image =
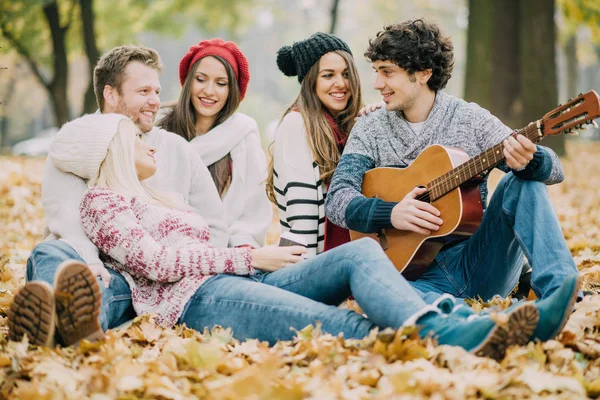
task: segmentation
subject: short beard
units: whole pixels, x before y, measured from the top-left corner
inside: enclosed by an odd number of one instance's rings
[[[116,113],[124,115],[130,118],[135,125],[139,128],[142,133],[146,133],[150,132],[153,128],[153,123],[150,127],[146,127],[140,124],[139,117],[139,112],[136,118],[130,111],[122,98],[119,98]]]

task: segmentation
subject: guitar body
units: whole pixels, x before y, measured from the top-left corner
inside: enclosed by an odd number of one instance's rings
[[[385,234],[389,247],[384,251],[396,267],[408,279],[415,279],[422,274],[435,258],[439,251],[445,243],[472,235],[478,228],[482,218],[483,212],[478,185],[463,186],[453,190],[431,203],[435,207],[440,211],[443,223],[439,230],[428,235],[394,229],[386,229]],[[469,160],[469,156],[462,150],[438,145],[433,145],[426,148],[410,166],[404,169],[384,167],[376,168],[365,173],[361,193],[367,197],[376,197],[388,202],[399,202],[417,186],[424,186],[463,163]],[[352,241],[367,236],[379,240],[377,234],[367,234],[351,231]]]

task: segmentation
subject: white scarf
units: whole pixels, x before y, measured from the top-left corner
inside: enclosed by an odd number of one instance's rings
[[[193,139],[190,142],[197,151],[205,165],[209,166],[225,156],[249,134],[252,132],[252,126],[247,124],[241,114],[235,113],[225,121],[208,132]]]
[[[266,196],[264,184],[267,174],[267,166],[264,152],[260,144],[260,137],[257,124],[252,118],[237,112],[224,122],[203,135],[196,137],[189,142],[200,156],[207,167],[230,153],[233,165],[231,183],[222,201],[225,208],[227,221],[230,233],[230,247],[246,244],[256,247],[264,245],[265,234],[272,219],[272,206]]]

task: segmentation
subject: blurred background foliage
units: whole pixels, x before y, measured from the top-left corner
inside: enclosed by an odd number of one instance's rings
[[[380,101],[378,93],[372,87],[373,73],[370,65],[362,55],[369,41],[385,24],[423,17],[438,23],[446,34],[452,37],[455,48],[455,70],[447,88],[448,92],[479,103],[514,128],[521,127],[578,93],[600,87],[600,2],[596,0],[430,0],[411,1],[391,0],[176,0],[0,0],[0,69],[0,148],[7,153],[16,142],[37,136],[43,132],[85,112],[94,112],[96,108],[90,77],[95,63],[101,54],[115,46],[128,43],[142,44],[157,49],[163,59],[164,71],[161,79],[163,104],[175,100],[180,90],[177,74],[179,60],[190,46],[204,39],[216,36],[236,41],[249,59],[251,67],[251,81],[248,95],[240,109],[259,121],[265,145],[269,143],[273,128],[285,108],[297,95],[299,88],[297,80],[284,77],[277,69],[275,59],[278,48],[304,38],[317,31],[331,31],[348,42],[357,61],[366,102]],[[547,142],[560,152],[564,150],[563,137]]]

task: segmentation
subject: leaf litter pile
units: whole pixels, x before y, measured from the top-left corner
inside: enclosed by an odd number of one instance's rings
[[[321,332],[319,325],[299,328],[293,341],[279,343],[272,347],[252,339],[242,343],[233,339],[229,329],[219,327],[199,332],[180,326],[165,330],[155,324],[152,316],[141,316],[128,326],[107,332],[101,341],[94,343],[84,342],[73,348],[38,348],[23,342],[7,342],[6,313],[14,294],[24,283],[25,264],[29,253],[42,236],[44,221],[40,198],[43,160],[0,157],[0,398],[39,399],[135,399],[139,398],[182,399],[204,398],[215,399],[344,399],[423,398],[446,399],[484,398],[518,399],[544,397],[572,399],[600,396],[600,295],[587,296],[576,308],[562,334],[555,340],[511,348],[502,362],[474,356],[457,347],[439,346],[431,339],[421,340],[413,327],[398,331],[373,332],[363,340],[347,340]],[[600,175],[590,172],[600,170],[600,143],[569,143],[570,159],[563,160],[566,176],[565,182],[549,189],[567,241],[584,280],[584,288],[595,292],[600,286]],[[471,302],[472,308],[479,309],[495,305],[505,308],[507,301],[493,300],[489,303]]]

